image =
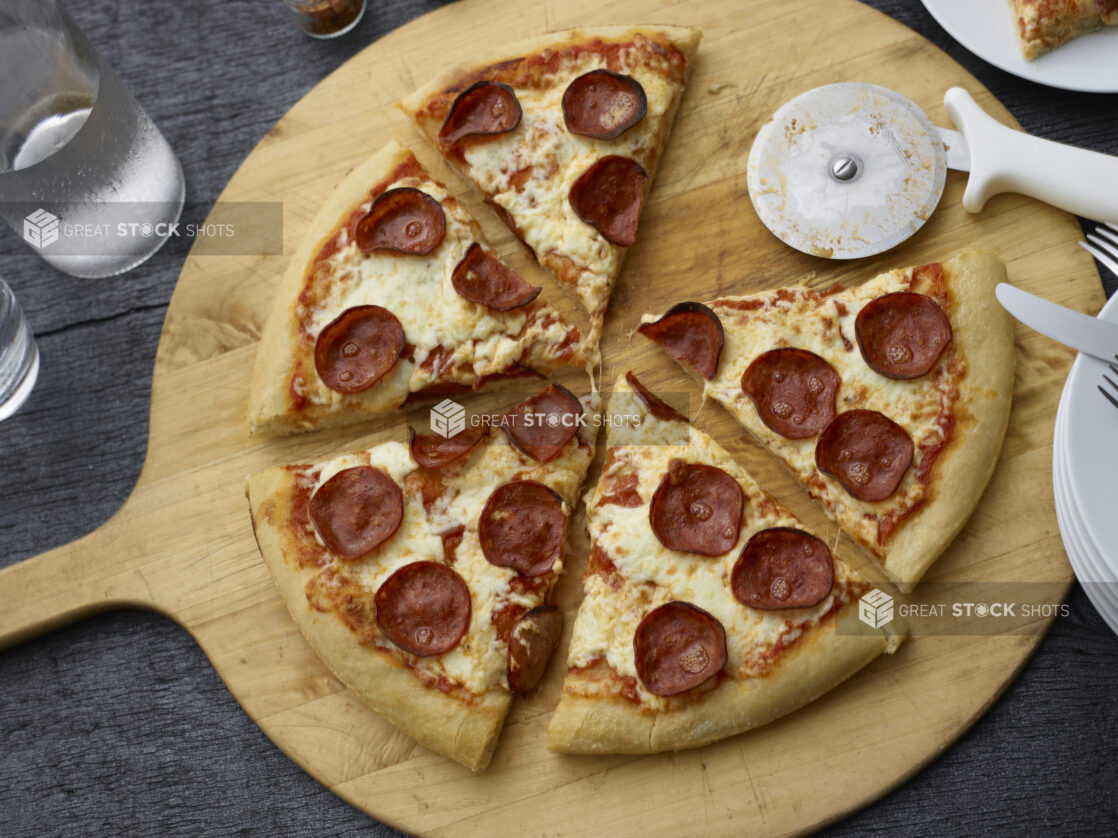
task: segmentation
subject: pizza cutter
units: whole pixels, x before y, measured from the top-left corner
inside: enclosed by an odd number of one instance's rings
[[[991,196],[1007,191],[1026,194],[1073,213],[1101,221],[1118,221],[1118,157],[1044,140],[1004,126],[985,113],[965,90],[955,87],[945,93],[944,106],[958,131],[939,128],[910,100],[889,88],[863,83],[835,83],[810,90],[785,103],[758,132],[748,160],[748,189],[755,209],[765,226],[785,243],[802,252],[832,259],[854,259],[881,253],[906,240],[925,223],[941,199],[947,168],[970,172],[962,204],[968,212],[978,213]]]

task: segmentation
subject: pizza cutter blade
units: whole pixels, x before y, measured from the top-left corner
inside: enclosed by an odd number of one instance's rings
[[[747,175],[750,197],[761,220],[778,238],[800,251],[825,258],[852,259],[876,255],[901,243],[923,226],[941,199],[947,167],[971,172],[962,204],[968,212],[977,213],[994,194],[1010,191],[1033,196],[1063,209],[1101,221],[1118,221],[1118,158],[1029,136],[995,122],[962,88],[950,88],[943,102],[958,131],[937,128],[916,104],[889,88],[863,83],[837,83],[810,90],[785,103],[759,131],[750,152]]]

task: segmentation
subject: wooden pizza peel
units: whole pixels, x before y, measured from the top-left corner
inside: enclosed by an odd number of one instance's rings
[[[691,835],[779,835],[808,831],[863,806],[910,776],[947,747],[991,705],[1038,645],[1048,622],[1040,618],[1010,636],[917,636],[809,707],[761,729],[703,749],[648,757],[569,757],[544,749],[545,727],[558,698],[564,666],[554,663],[540,692],[515,704],[490,769],[479,776],[424,750],[364,707],[318,661],[287,614],[255,547],[244,493],[244,477],[279,463],[319,459],[401,434],[399,416],[353,429],[266,442],[249,438],[246,405],[254,349],[287,257],[213,257],[191,252],[167,312],[154,373],[146,464],[131,497],[114,517],[91,535],[0,572],[0,648],[108,607],[143,607],[165,614],[189,629],[241,705],[283,751],[334,792],[384,822],[423,835],[487,836],[513,824],[521,835],[638,835],[652,830]],[[220,201],[283,202],[285,254],[292,254],[313,215],[343,174],[393,137],[404,143],[461,196],[502,255],[572,317],[579,316],[498,221],[427,147],[393,104],[445,67],[517,39],[575,26],[646,23],[699,26],[704,34],[691,84],[613,300],[603,337],[604,385],[631,368],[653,389],[690,402],[697,421],[808,523],[834,536],[836,530],[787,474],[714,405],[699,406],[698,391],[666,356],[632,333],[643,311],[661,312],[677,301],[754,292],[799,281],[855,284],[886,269],[940,259],[965,246],[992,247],[1008,264],[1012,283],[1082,311],[1095,312],[1104,299],[1092,259],[1074,245],[1081,233],[1074,218],[1019,195],[999,195],[976,217],[960,209],[965,175],[950,171],[941,206],[913,239],[887,254],[854,263],[830,262],[795,252],[772,237],[752,212],[744,169],[755,132],[779,105],[806,89],[836,81],[864,81],[889,86],[910,98],[939,125],[950,124],[940,102],[947,87],[962,85],[1000,122],[1017,124],[975,79],[922,37],[854,0],[752,0],[733,3],[465,0],[418,19],[370,46],[318,85],[269,132],[231,180]],[[1018,369],[1011,423],[998,469],[974,517],[927,577],[932,580],[1048,583],[1063,593],[1073,578],[1059,538],[1051,489],[1051,438],[1058,396],[1073,355],[1025,328],[1017,328]],[[581,511],[558,598],[570,617],[577,606],[586,545]],[[844,554],[879,579],[848,541]]]

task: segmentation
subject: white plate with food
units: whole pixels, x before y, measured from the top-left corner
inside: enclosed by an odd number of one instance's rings
[[[1075,91],[1105,93],[1118,92],[1118,25],[1104,26],[1099,30],[1076,37],[1031,60],[1025,58],[1017,34],[1018,22],[1011,0],[921,0],[929,12],[950,35],[966,48],[994,66],[1027,80],[1054,87]],[[1099,0],[1078,0],[1078,7],[1095,6]],[[1072,0],[1056,0],[1048,5],[1059,7]]]

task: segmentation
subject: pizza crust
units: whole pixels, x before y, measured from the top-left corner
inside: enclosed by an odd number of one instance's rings
[[[419,127],[424,135],[438,147],[436,138],[442,121],[420,114],[430,99],[447,89],[455,86],[461,79],[470,77],[496,63],[528,56],[547,50],[557,50],[589,43],[596,40],[619,41],[641,35],[648,37],[662,35],[685,56],[690,67],[701,38],[701,31],[692,27],[665,26],[608,26],[574,29],[544,34],[501,46],[488,52],[482,57],[445,70],[428,83],[400,101],[399,106]]]
[[[1019,46],[1024,57],[1028,60],[1033,60],[1076,38],[1099,30],[1105,25],[1118,25],[1118,5],[1112,0],[1063,0],[1057,3],[1050,0],[1009,0],[1012,9]]]
[[[934,493],[897,531],[887,545],[886,572],[902,592],[910,593],[930,566],[954,539],[975,509],[995,469],[1010,417],[1016,358],[1011,315],[996,301],[994,290],[997,284],[1007,280],[1005,265],[994,253],[986,251],[965,251],[942,263],[955,304],[951,317],[953,336],[966,359],[967,369],[956,405],[956,427],[952,440],[937,461],[930,486]]]
[[[477,772],[488,766],[511,699],[505,690],[489,690],[471,705],[424,685],[407,667],[377,649],[360,644],[354,634],[332,613],[320,612],[308,605],[306,583],[318,572],[319,567],[297,568],[286,556],[290,554],[289,517],[284,510],[289,510],[294,482],[291,473],[279,467],[249,478],[247,490],[257,544],[291,616],[323,663],[365,704],[424,746]]]
[[[644,754],[698,747],[757,727],[800,708],[828,692],[884,652],[894,652],[905,634],[895,621],[872,635],[840,635],[833,629],[840,619],[856,619],[858,600],[846,603],[823,627],[816,627],[780,659],[768,674],[739,682],[725,681],[699,702],[677,711],[659,712],[649,710],[619,697],[593,698],[565,691],[549,725],[547,746],[552,751],[577,754],[623,753]]]

